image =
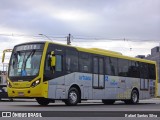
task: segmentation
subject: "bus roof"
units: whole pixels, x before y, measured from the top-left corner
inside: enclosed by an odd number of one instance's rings
[[[68,45],[63,44],[59,43],[57,43],[49,41],[42,41],[38,42],[37,41],[33,42],[28,42],[16,45],[16,46],[25,44],[40,43],[48,43],[55,44],[67,47],[71,47],[77,49],[78,51],[90,53],[101,55],[113,57],[126,59],[129,60],[144,62],[154,64],[156,64],[156,61],[153,61],[139,58],[131,57],[123,55],[121,53],[113,51],[103,49],[97,48],[85,48],[79,47]]]
[[[72,46],[63,44],[51,42],[48,43],[50,43],[64,46],[69,47],[71,47],[77,49],[78,51],[90,53],[101,55],[110,56],[110,57],[123,58],[124,59],[136,61],[149,63],[154,64],[156,64],[156,61],[154,61],[138,58],[133,57],[122,55],[121,53],[113,51],[103,49],[97,48],[87,48]]]

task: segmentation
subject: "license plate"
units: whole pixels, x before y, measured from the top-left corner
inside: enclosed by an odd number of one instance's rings
[[[23,92],[19,92],[18,95],[20,96],[24,96],[24,93]]]

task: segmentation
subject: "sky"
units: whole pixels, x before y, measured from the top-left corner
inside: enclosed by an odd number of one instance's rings
[[[4,49],[12,49],[14,45],[25,42],[32,41],[46,40],[49,39],[58,42],[66,43],[66,36],[70,33],[72,36],[72,45],[80,46],[85,47],[96,47],[115,51],[120,52],[125,55],[132,56],[136,56],[137,54],[141,54],[145,55],[150,54],[150,49],[154,47],[159,45],[160,41],[160,0],[26,0],[28,1],[20,0],[1,0],[0,3],[0,53],[0,58]],[[63,38],[56,38],[61,37]]]

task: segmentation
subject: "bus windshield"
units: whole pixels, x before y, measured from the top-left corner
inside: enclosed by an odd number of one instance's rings
[[[28,76],[34,76],[38,74],[39,72],[40,63],[42,54],[43,53],[35,50],[30,50],[32,51],[19,51],[13,54],[11,58],[11,60],[9,74],[10,77]]]
[[[31,77],[36,76],[39,74],[40,65],[43,49],[44,44],[26,44],[28,45],[23,45],[17,46],[15,47],[12,53],[11,59],[10,60],[8,76],[14,78],[21,77],[19,78],[25,77],[23,78],[27,77]]]

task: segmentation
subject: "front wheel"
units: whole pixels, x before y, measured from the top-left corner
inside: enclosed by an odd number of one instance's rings
[[[71,88],[70,89],[68,93],[68,99],[63,101],[66,103],[65,104],[70,106],[74,106],[78,104],[80,97],[79,91],[75,88],[73,87]]]
[[[50,100],[46,98],[36,98],[36,100],[39,104],[43,106],[47,106],[50,102]]]

